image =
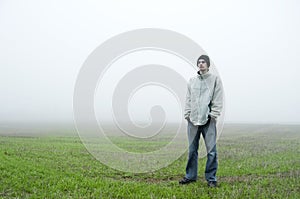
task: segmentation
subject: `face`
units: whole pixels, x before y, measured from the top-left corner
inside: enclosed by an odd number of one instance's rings
[[[202,72],[207,72],[208,70],[208,66],[205,60],[203,59],[199,59],[198,62],[198,67],[201,73]]]

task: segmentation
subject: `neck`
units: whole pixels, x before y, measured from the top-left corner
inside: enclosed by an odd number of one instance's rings
[[[207,70],[203,71],[199,70],[199,73],[202,75],[207,73],[209,71]]]

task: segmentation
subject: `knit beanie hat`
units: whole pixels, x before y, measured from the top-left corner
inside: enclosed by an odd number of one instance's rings
[[[210,61],[209,56],[205,55],[201,55],[198,59],[197,62],[197,66],[200,59],[206,60],[204,61],[206,62],[208,67],[210,66]]]

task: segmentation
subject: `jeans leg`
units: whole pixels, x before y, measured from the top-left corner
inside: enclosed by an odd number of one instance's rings
[[[200,132],[198,132],[198,127],[193,125],[191,122],[188,122],[188,127],[187,132],[188,130],[189,151],[188,160],[186,167],[186,178],[191,180],[195,180],[197,179],[198,165],[198,152],[199,144]]]
[[[216,175],[218,167],[218,165],[216,141],[217,134],[216,129],[216,122],[214,119],[210,119],[210,120],[204,128],[203,131],[203,135],[206,147],[207,153],[207,159],[205,173],[206,180],[209,182],[212,181],[216,182],[217,180]]]

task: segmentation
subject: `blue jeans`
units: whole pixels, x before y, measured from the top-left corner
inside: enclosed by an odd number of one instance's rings
[[[204,139],[205,144],[207,152],[207,157],[205,173],[205,177],[208,182],[217,182],[216,174],[218,166],[217,154],[216,141],[217,132],[216,131],[216,123],[215,119],[209,119],[205,125],[198,126],[194,126],[189,120],[188,123],[188,131],[189,151],[188,160],[186,168],[186,178],[192,180],[197,180],[198,162],[198,153],[199,143],[201,132]]]

